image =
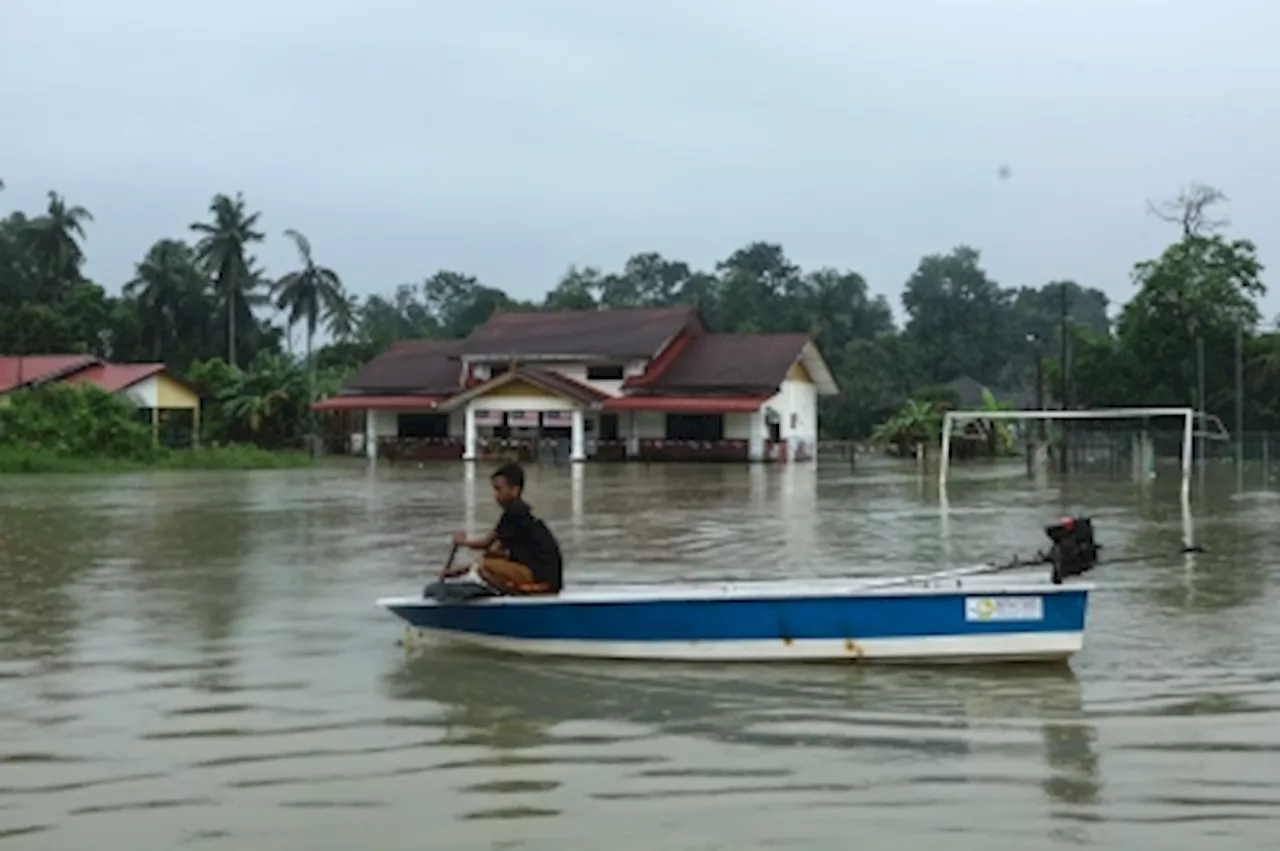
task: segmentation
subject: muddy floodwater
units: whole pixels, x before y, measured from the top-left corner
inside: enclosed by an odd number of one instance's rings
[[[481,531],[497,516],[484,478],[450,465],[368,471],[361,463],[287,472],[0,478],[0,851],[103,848],[316,851],[320,849],[643,849],[1010,849],[1280,849],[1280,490],[1261,476],[1214,470],[1192,484],[1190,527],[1206,554],[1177,554],[1187,529],[1174,470],[1147,484],[1099,476],[1029,482],[1019,465],[956,469],[945,499],[909,465],[874,461],[801,467],[595,465],[531,469],[527,497],[562,539],[570,581],[903,573],[1027,554],[1045,545],[1043,523],[1064,512],[1092,513],[1107,555],[1158,554],[1148,561],[1098,569],[1085,650],[1068,666],[918,669],[845,666],[681,665],[531,661],[453,651],[404,652],[396,620],[372,605],[377,596],[417,591],[446,555],[451,530]]]

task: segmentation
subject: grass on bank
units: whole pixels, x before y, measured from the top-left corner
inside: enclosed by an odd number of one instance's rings
[[[150,458],[142,459],[70,454],[51,449],[23,447],[10,444],[0,444],[0,473],[81,473],[134,472],[152,470],[243,470],[299,468],[310,466],[315,462],[304,452],[294,450],[272,451],[248,444],[213,445],[196,449],[173,450],[160,448]]]

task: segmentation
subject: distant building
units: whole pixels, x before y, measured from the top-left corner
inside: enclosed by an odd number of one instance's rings
[[[27,356],[0,356],[0,406],[7,405],[11,392],[54,381],[78,384],[92,384],[108,392],[121,395],[145,413],[157,433],[162,413],[168,411],[189,411],[192,419],[192,440],[197,440],[200,404],[199,395],[190,387],[167,372],[165,365],[160,363],[126,364],[109,363],[91,355],[31,355]]]
[[[353,447],[376,459],[380,450],[395,457],[479,459],[507,454],[528,459],[548,450],[573,460],[806,460],[814,456],[818,431],[818,396],[837,394],[838,386],[811,337],[806,334],[711,334],[696,307],[588,311],[498,312],[464,340],[399,342],[359,370],[335,396],[315,403],[316,411],[363,412],[363,433],[353,436]]]

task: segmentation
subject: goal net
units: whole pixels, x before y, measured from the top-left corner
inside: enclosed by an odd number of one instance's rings
[[[1156,418],[1176,418],[1182,421],[1181,480],[1184,493],[1189,492],[1193,445],[1197,412],[1189,407],[1171,408],[1109,408],[1086,410],[983,410],[951,411],[945,412],[942,430],[939,469],[939,484],[945,486],[949,472],[953,431],[956,425],[980,420],[1033,421],[1122,420],[1144,420]]]

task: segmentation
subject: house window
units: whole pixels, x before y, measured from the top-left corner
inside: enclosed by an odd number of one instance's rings
[[[665,440],[718,441],[724,439],[724,418],[722,414],[667,414],[666,419]]]
[[[793,431],[797,429],[798,425],[798,414],[793,412],[790,416],[790,427]]]
[[[590,380],[622,380],[624,377],[624,367],[620,365],[603,364],[605,365],[591,365],[587,367],[587,378]]]
[[[618,440],[619,420],[617,414],[604,413],[599,416],[599,428],[600,430],[598,438],[601,440]]]
[[[449,414],[399,414],[397,420],[397,436],[401,438],[447,438],[449,427]]]

